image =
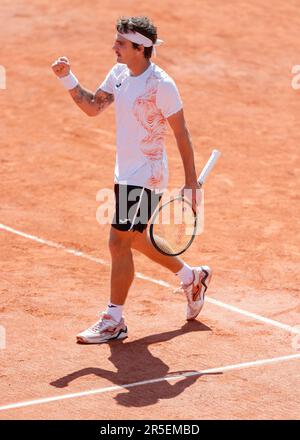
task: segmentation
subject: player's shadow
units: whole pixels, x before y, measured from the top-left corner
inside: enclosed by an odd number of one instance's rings
[[[185,324],[179,329],[158,334],[151,335],[131,342],[118,341],[114,341],[109,344],[111,352],[109,359],[113,364],[117,370],[116,372],[96,367],[85,368],[58,379],[49,384],[59,388],[67,387],[69,383],[81,377],[92,374],[104,378],[117,385],[122,386],[127,392],[122,391],[114,397],[118,404],[131,407],[140,407],[155,404],[160,399],[170,399],[182,393],[185,389],[193,384],[202,374],[192,374],[196,370],[175,371],[169,371],[169,366],[159,358],[154,356],[149,349],[150,345],[166,342],[181,335],[193,332],[209,331],[211,329],[198,321],[193,321]],[[187,350],[194,354],[201,351],[201,345],[187,344]],[[173,381],[159,380],[168,376],[174,376],[182,374],[187,374],[187,377],[179,378]],[[181,361],[184,354],[175,349],[172,354],[176,356]],[[146,381],[137,385],[130,385]],[[166,345],[165,349],[167,352],[168,348]]]

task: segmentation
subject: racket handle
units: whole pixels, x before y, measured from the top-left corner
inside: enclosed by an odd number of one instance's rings
[[[206,164],[201,172],[200,176],[199,174],[198,182],[200,185],[201,186],[203,185],[208,175],[215,164],[217,160],[221,153],[219,152],[221,151],[214,149],[216,150],[213,150],[211,155]]]

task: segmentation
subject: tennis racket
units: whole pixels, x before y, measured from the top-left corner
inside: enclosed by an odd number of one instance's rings
[[[186,251],[193,242],[197,232],[198,224],[198,213],[194,211],[190,200],[182,195],[180,195],[162,204],[155,212],[152,217],[150,224],[149,233],[151,241],[155,248],[164,255],[173,256],[179,255]],[[213,152],[199,175],[198,182],[201,188],[221,153],[217,150],[213,150]]]

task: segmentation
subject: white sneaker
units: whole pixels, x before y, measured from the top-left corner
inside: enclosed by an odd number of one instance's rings
[[[123,318],[122,318],[120,322],[116,322],[110,315],[103,312],[99,321],[98,321],[92,326],[86,330],[82,332],[77,335],[77,342],[88,344],[96,344],[108,342],[112,340],[119,339],[123,339],[128,337],[128,331]]]
[[[194,278],[193,282],[188,285],[181,284],[181,288],[176,291],[181,290],[186,294],[187,299],[186,320],[194,320],[199,314],[203,307],[205,298],[205,294],[212,276],[212,270],[207,266],[201,266],[193,268]]]

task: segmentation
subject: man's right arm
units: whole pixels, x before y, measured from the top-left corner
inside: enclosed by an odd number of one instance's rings
[[[94,93],[88,90],[83,88],[78,82],[78,80],[76,80],[73,88],[70,89],[69,84],[68,85],[69,92],[74,101],[79,107],[82,110],[89,116],[95,116],[102,112],[106,108],[114,101],[114,95],[99,89]],[[54,72],[60,79],[65,78],[69,78],[71,70],[69,60],[65,57],[61,57],[51,65]]]
[[[89,116],[96,116],[108,107],[114,100],[114,96],[100,89],[97,90],[95,94],[88,90],[83,88],[79,83],[75,88],[71,89],[69,92],[74,101],[79,107],[82,110]]]

